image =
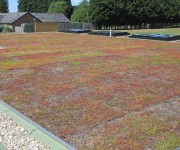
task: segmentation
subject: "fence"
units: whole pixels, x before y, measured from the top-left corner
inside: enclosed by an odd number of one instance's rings
[[[119,26],[121,25],[117,26],[119,25],[109,26],[103,26],[103,25],[98,29],[101,30],[110,30],[110,28],[114,30],[122,30],[137,29],[153,29],[168,28],[178,28],[180,27],[180,23],[173,24],[171,23],[168,24],[167,22],[166,24],[164,23],[159,24],[161,23],[157,24],[150,24],[134,25],[125,25]]]
[[[67,31],[71,29],[85,29],[94,30],[95,29],[95,25],[91,23],[58,23],[58,31]]]

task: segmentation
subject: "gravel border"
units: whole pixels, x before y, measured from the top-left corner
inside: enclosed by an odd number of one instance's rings
[[[0,142],[9,150],[32,150],[30,149],[37,150],[50,150],[50,148],[49,148],[38,141],[33,139],[24,128],[19,125],[10,117],[4,113],[0,111]]]

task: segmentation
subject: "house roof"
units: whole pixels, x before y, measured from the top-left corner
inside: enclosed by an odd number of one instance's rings
[[[0,14],[1,18],[0,16],[0,23],[12,23],[20,18],[26,14],[25,12],[22,12],[18,13],[6,13]]]
[[[1,21],[5,15],[4,13],[0,13],[0,23]]]
[[[29,13],[33,16],[43,22],[70,22],[70,20],[62,13]],[[26,14],[28,13],[24,12],[19,12],[17,13],[0,13],[0,23],[3,24],[10,24],[14,22]]]
[[[31,14],[43,22],[70,22],[70,20],[62,13],[31,13]]]

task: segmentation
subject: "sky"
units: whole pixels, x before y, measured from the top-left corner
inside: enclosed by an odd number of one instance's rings
[[[17,10],[18,2],[17,1],[19,0],[9,0],[9,11],[12,12],[17,12],[18,8]],[[71,0],[73,6],[74,5],[78,5],[80,1],[81,3],[81,0]]]

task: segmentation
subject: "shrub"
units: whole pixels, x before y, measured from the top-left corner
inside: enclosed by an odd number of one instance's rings
[[[0,26],[0,32],[4,31],[3,30],[3,26]]]
[[[1,25],[0,28],[0,32],[7,33],[8,32],[12,32],[13,31],[13,27],[9,25]]]

